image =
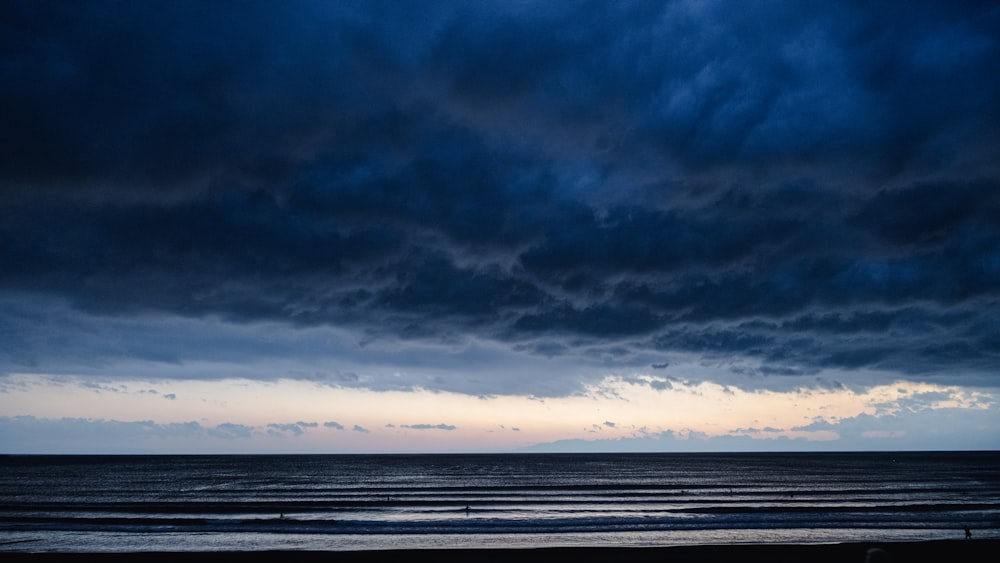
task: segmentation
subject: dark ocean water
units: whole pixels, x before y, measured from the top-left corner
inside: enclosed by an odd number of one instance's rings
[[[878,541],[961,538],[967,525],[976,537],[1000,538],[1000,452],[892,453],[414,455],[226,456],[0,456],[0,551],[82,551],[315,549],[324,550],[411,548],[581,546],[615,545],[638,546],[732,543]]]

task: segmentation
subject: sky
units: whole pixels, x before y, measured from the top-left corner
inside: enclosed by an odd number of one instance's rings
[[[1000,9],[992,2],[632,1],[91,1],[10,0],[0,10],[0,453],[305,453],[949,450],[1000,449]]]

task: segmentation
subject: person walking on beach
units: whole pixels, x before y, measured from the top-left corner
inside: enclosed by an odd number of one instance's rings
[[[970,528],[966,525],[964,529],[965,533],[965,539],[968,540],[972,539],[972,534]]]

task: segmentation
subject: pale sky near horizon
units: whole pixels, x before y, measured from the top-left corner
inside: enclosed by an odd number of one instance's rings
[[[10,2],[0,20],[0,348],[0,453],[342,453],[375,452],[909,450],[1000,449],[1000,28],[1000,9],[987,3],[640,2],[165,2]]]

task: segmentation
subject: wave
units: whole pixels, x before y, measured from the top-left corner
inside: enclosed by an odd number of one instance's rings
[[[295,535],[351,537],[380,536],[390,545],[393,536],[464,536],[601,534],[629,542],[639,534],[690,530],[771,531],[831,530],[830,534],[803,533],[803,537],[834,537],[838,530],[877,530],[880,537],[907,530],[947,535],[969,524],[982,533],[1000,535],[1000,454],[896,455],[877,454],[745,456],[366,456],[263,457],[0,458],[0,532],[12,537],[63,538],[51,542],[77,542],[86,537],[99,544],[134,534],[204,545],[207,535],[229,538],[270,537],[277,544]]]
[[[395,522],[374,520],[360,520],[271,518],[229,519],[199,518],[126,518],[114,517],[80,518],[10,517],[0,519],[0,529],[7,531],[76,531],[138,533],[155,532],[311,534],[456,534],[563,533],[714,529],[756,529],[835,528],[842,527],[875,529],[888,528],[916,529],[949,527],[960,528],[949,519],[928,519],[896,518],[883,513],[876,518],[859,517],[858,513],[818,515],[812,518],[788,518],[788,513],[771,513],[770,518],[742,518],[746,513],[729,513],[710,519],[696,519],[652,516],[527,519],[485,518],[469,520],[448,520]],[[1000,514],[993,512],[988,520],[974,519],[980,527],[1000,527]]]

